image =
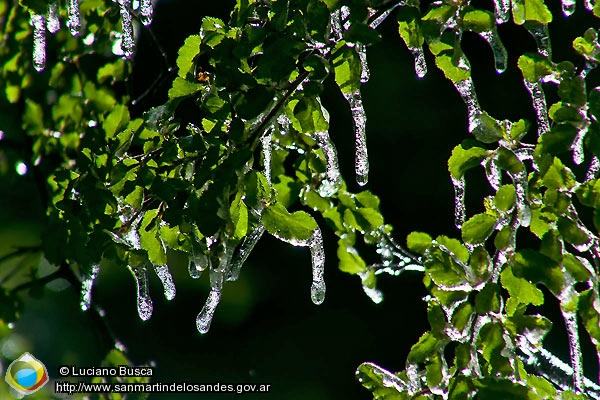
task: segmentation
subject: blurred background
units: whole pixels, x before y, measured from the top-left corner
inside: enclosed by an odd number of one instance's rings
[[[397,277],[380,276],[379,285],[385,296],[383,302],[377,306],[363,293],[359,279],[337,270],[336,237],[325,229],[327,300],[319,307],[310,301],[311,266],[309,249],[292,247],[265,234],[246,263],[237,282],[227,284],[208,335],[199,335],[194,322],[209,292],[208,275],[196,281],[190,278],[175,254],[169,259],[177,291],[174,301],[165,301],[159,279],[151,273],[150,288],[155,310],[151,319],[143,323],[137,315],[135,282],[127,269],[103,266],[93,289],[93,303],[105,311],[104,321],[134,364],[155,365],[152,382],[173,381],[207,384],[270,383],[270,394],[245,394],[243,398],[314,399],[372,399],[353,376],[359,363],[369,360],[391,371],[402,370],[410,348],[428,327],[421,275],[410,272]],[[371,79],[363,88],[371,169],[367,188],[379,196],[385,221],[395,226],[394,238],[404,245],[407,233],[418,231],[460,237],[453,223],[453,194],[446,163],[453,147],[468,137],[466,108],[452,84],[437,70],[430,54],[426,54],[429,72],[423,79],[416,79],[412,57],[398,37],[395,21],[391,17],[379,28],[384,40],[367,50]],[[101,321],[79,308],[79,294],[65,281],[56,281],[42,289],[21,291],[24,313],[0,348],[4,360],[12,360],[27,350],[44,362],[52,379],[57,377],[58,365],[97,366],[108,352],[106,330]],[[470,62],[481,106],[497,119],[536,119],[515,60],[525,51],[536,51],[535,43],[523,28],[507,24],[498,30],[509,52],[509,69],[500,76],[495,71],[491,50],[481,37],[466,32],[462,44]],[[17,148],[3,148],[0,140],[0,258],[13,246],[38,245],[43,215],[33,177],[19,169],[18,160],[24,153]],[[235,2],[191,2],[183,0],[164,0],[156,4],[153,32],[172,65],[186,36],[197,33],[203,16],[227,17]],[[330,80],[322,99],[331,116],[331,138],[337,146],[341,170],[352,191],[360,191],[354,180],[354,136],[349,108]],[[131,84],[133,99],[164,72],[157,45],[146,31],[141,30]],[[581,26],[592,26],[584,9],[567,20],[554,5],[551,30],[555,60],[571,59],[581,66],[569,44],[575,36],[582,34]],[[481,170],[471,170],[467,177],[467,213],[471,214],[483,211],[482,198],[491,193]],[[555,327],[548,337],[549,347],[564,360],[568,360],[567,338],[556,305],[548,301],[543,312],[555,321]],[[160,85],[140,102],[138,111],[165,102],[168,86]],[[217,399],[238,398],[232,394],[207,394],[197,395],[153,394],[150,399],[190,398]],[[17,265],[41,261],[26,255],[0,263],[0,276]],[[593,359],[585,365],[590,377],[597,376],[597,362]],[[555,87],[547,86],[548,105],[556,101]],[[473,1],[473,6],[490,9],[493,2]],[[593,348],[584,343],[584,354],[593,354]],[[535,142],[535,125],[530,131],[529,141]]]

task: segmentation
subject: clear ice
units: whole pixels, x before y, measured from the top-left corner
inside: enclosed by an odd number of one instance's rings
[[[159,266],[157,265],[153,265],[155,272],[161,281],[164,289],[165,298],[168,300],[172,300],[175,296],[176,290],[171,273],[166,265]]]
[[[502,184],[502,177],[501,172],[496,163],[495,158],[491,157],[484,162],[484,166],[487,179],[491,186],[494,190],[498,190]]]
[[[223,281],[223,277],[222,272],[213,270],[211,270],[211,290],[205,303],[196,320],[196,324],[198,331],[202,334],[208,333],[216,308],[220,301],[222,295]]]
[[[133,26],[132,21],[132,17],[130,12],[131,8],[131,0],[118,0],[118,4],[119,4],[122,22],[122,34],[121,38],[122,40],[121,47],[126,58],[131,58],[133,54],[134,47]]]
[[[533,24],[527,27],[527,29],[533,37],[536,42],[538,50],[538,53],[546,57],[547,57],[550,61],[552,57],[550,39],[548,25],[546,24]]]
[[[271,180],[271,170],[272,148],[272,129],[269,129],[267,133],[261,137],[261,141],[263,153],[264,172],[267,182],[271,185],[272,181]]]
[[[584,6],[588,11],[592,11],[594,8],[596,1],[598,1],[599,0],[593,1],[595,0],[584,0]]]
[[[467,107],[468,114],[469,128],[468,126],[469,132],[473,132],[477,128],[479,124],[477,117],[481,114],[481,109],[477,97],[472,79],[469,76],[467,79],[454,83],[457,90],[465,103]]]
[[[138,313],[140,317],[143,321],[150,319],[153,311],[153,304],[149,294],[146,267],[138,267],[136,268],[129,266],[129,268],[133,275],[136,281],[137,289],[137,303]]]
[[[495,8],[496,22],[497,24],[501,24],[506,22],[509,20],[510,4],[510,0],[494,0]]]
[[[153,15],[153,7],[152,0],[140,0],[140,10],[139,10],[141,22],[146,26],[150,25],[152,21]]]
[[[79,0],[68,0],[67,7],[68,16],[67,25],[70,31],[73,36],[77,36],[79,33],[81,28],[80,15],[79,4]]]
[[[409,48],[413,56],[414,60],[415,72],[418,78],[422,78],[426,75],[427,71],[427,66],[426,61],[422,47],[417,47],[413,48]]]
[[[229,281],[236,281],[238,278],[242,267],[245,262],[255,246],[262,236],[265,230],[264,225],[260,223],[245,237],[237,252],[234,256],[231,265],[227,279]]]
[[[577,314],[574,312],[569,311],[569,312],[562,311],[563,316],[569,339],[569,343],[571,367],[573,368],[573,383],[578,392],[583,392],[583,372],[582,357],[578,329]]]
[[[580,130],[577,135],[571,146],[573,153],[573,162],[577,165],[581,165],[585,161],[584,150],[584,139],[587,132],[587,127],[586,129]]]
[[[497,73],[502,73],[506,70],[507,66],[507,59],[508,57],[506,49],[501,40],[495,27],[491,30],[483,32],[479,35],[487,41],[492,51],[494,58],[495,64],[495,68]]]
[[[600,160],[595,156],[593,156],[587,171],[586,174],[586,181],[588,181],[596,178],[597,174],[600,169]]]
[[[518,215],[519,224],[524,227],[529,227],[531,220],[531,211],[529,206],[528,195],[528,179],[526,171],[522,171],[511,175],[515,186]]]
[[[366,141],[366,114],[363,105],[360,90],[358,90],[352,94],[343,94],[350,106],[354,124],[355,132],[355,144],[356,148],[355,163],[356,180],[359,185],[363,186],[367,184],[368,180],[369,165]]]
[[[576,1],[574,0],[561,0],[562,11],[566,18],[567,17],[571,16],[575,11],[576,7]]]
[[[91,268],[89,273],[82,282],[81,293],[81,297],[80,306],[83,311],[87,311],[90,308],[92,299],[92,289],[95,278],[96,279],[100,269],[100,264],[94,264]]]
[[[47,27],[48,31],[52,34],[56,33],[60,28],[60,23],[58,15],[58,2],[48,3],[47,22]]]
[[[356,43],[355,48],[359,56],[362,68],[361,71],[361,77],[360,79],[361,83],[367,83],[370,77],[370,72],[367,61],[366,46],[361,43]]]
[[[459,230],[465,221],[466,214],[465,207],[465,181],[464,177],[457,179],[451,177],[452,182],[454,187],[455,199],[455,225]]]
[[[524,78],[524,83],[531,96],[533,101],[533,105],[537,116],[538,130],[538,137],[550,130],[550,126],[547,111],[545,95],[544,94],[541,81],[532,82]]]
[[[316,132],[314,135],[318,145],[322,150],[324,154],[326,162],[326,171],[327,179],[323,181],[318,190],[320,195],[324,197],[329,197],[335,194],[338,190],[342,183],[341,175],[339,169],[337,153],[335,146],[331,140],[328,132],[324,131],[325,132]]]
[[[45,16],[40,14],[31,14],[31,21],[34,30],[33,35],[34,42],[33,45],[33,59],[34,67],[39,73],[45,68],[46,58],[46,43],[45,32],[46,28],[45,23]]]

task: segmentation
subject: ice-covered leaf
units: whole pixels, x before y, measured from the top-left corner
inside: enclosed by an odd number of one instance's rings
[[[167,259],[165,249],[159,235],[159,230],[158,209],[154,209],[146,211],[140,225],[139,231],[142,248],[147,251],[149,260],[156,265],[167,265]]]
[[[535,82],[544,77],[552,73],[552,66],[548,58],[537,53],[527,53],[520,56],[518,60],[518,65],[525,79],[531,82]]]
[[[532,283],[543,283],[556,297],[560,294],[565,286],[570,283],[566,279],[564,274],[561,270],[560,266],[557,262],[537,251],[530,249],[523,249],[514,255],[511,261],[513,271],[516,276],[521,277]]]
[[[480,315],[485,315],[491,312],[499,313],[502,299],[501,296],[501,289],[499,285],[495,283],[490,282],[475,296],[475,308],[476,312]]]
[[[517,25],[521,25],[526,22],[549,23],[552,21],[552,15],[547,6],[545,5],[544,0],[512,0],[512,6],[513,20]]]
[[[345,45],[345,43],[341,42],[336,46],[336,49],[333,54],[333,59],[332,64],[334,68],[335,81],[343,93],[348,94],[352,94],[359,90],[362,67],[359,57],[354,50]]]
[[[482,213],[480,214],[476,214],[464,223],[461,228],[463,242],[474,244],[484,242],[493,230],[496,222],[496,218],[488,214]]]
[[[494,201],[497,208],[501,211],[507,212],[515,205],[516,195],[515,186],[511,184],[507,185],[504,185],[499,188],[494,197]]]
[[[233,236],[238,239],[243,238],[246,234],[248,230],[248,210],[242,198],[242,192],[238,192],[235,197],[230,206],[229,213],[230,211],[230,217],[233,224],[234,229]]]
[[[436,351],[436,350],[439,345],[439,341],[431,334],[428,332],[421,336],[421,337],[416,344],[412,346],[407,358],[408,362],[415,363],[421,363],[425,361],[429,355]]]
[[[319,101],[314,97],[304,96],[298,101],[291,101],[288,107],[293,110],[293,116],[292,123],[295,129],[301,132],[310,134],[318,132],[323,132],[329,130],[329,116],[326,110],[321,105]]]
[[[424,254],[425,250],[430,247],[432,243],[432,239],[427,233],[419,232],[413,232],[407,236],[407,247],[412,251],[418,254]]]
[[[493,14],[486,10],[475,9],[471,9],[464,14],[462,21],[462,26],[464,30],[469,30],[474,32],[479,33],[485,32],[491,30],[495,23]]]
[[[270,204],[263,212],[262,219],[266,230],[271,234],[277,237],[292,241],[309,241],[314,231],[318,227],[314,219],[308,214],[302,211],[297,211],[293,213],[289,213],[280,203]]]
[[[417,7],[401,7],[398,12],[397,17],[399,34],[406,44],[408,48],[413,48],[422,47],[424,40],[420,25],[420,13]]]
[[[339,261],[339,269],[344,272],[355,274],[366,270],[366,264],[360,256],[354,247],[350,246],[346,244],[345,240],[341,239],[338,242],[338,247],[337,254]]]
[[[555,157],[552,165],[548,168],[546,172],[543,176],[543,182],[546,187],[553,189],[570,189],[574,187],[576,182],[573,174],[569,168],[565,167],[559,158]]]
[[[448,161],[448,170],[454,179],[458,179],[462,177],[466,171],[479,165],[488,152],[487,150],[480,147],[472,147],[468,149],[463,148],[462,145],[458,145],[453,149],[452,154]]]
[[[513,316],[519,304],[530,304],[538,306],[544,303],[543,293],[536,286],[525,279],[517,277],[514,275],[511,268],[505,268],[501,275],[501,281],[502,285],[508,292],[510,296],[506,304],[506,311],[509,316]]]

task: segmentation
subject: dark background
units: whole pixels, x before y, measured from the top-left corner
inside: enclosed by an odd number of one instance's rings
[[[196,383],[271,383],[271,397],[285,399],[368,399],[372,396],[355,380],[354,373],[360,362],[372,361],[391,371],[402,370],[409,349],[428,327],[421,274],[408,273],[396,278],[381,276],[378,282],[386,300],[376,306],[362,291],[359,279],[337,270],[336,238],[324,228],[327,257],[326,272],[327,293],[325,303],[316,307],[310,300],[311,268],[309,250],[291,247],[265,234],[244,266],[239,281],[227,284],[209,333],[202,336],[196,331],[195,320],[208,294],[208,276],[193,281],[184,269],[172,269],[177,289],[176,299],[166,302],[159,280],[150,273],[154,313],[150,321],[142,322],[137,316],[135,283],[127,269],[104,266],[94,288],[93,302],[106,312],[105,321],[135,364],[155,363],[154,381],[186,381]],[[453,147],[468,137],[466,109],[454,87],[438,71],[430,54],[426,54],[429,72],[421,81],[415,76],[412,57],[399,38],[392,17],[381,26],[383,41],[367,49],[372,79],[363,87],[371,168],[368,189],[381,197],[381,208],[387,222],[395,227],[394,235],[401,244],[412,230],[459,237],[453,222],[453,194],[446,163]],[[27,350],[43,361],[54,379],[59,364],[99,365],[107,351],[104,329],[91,315],[79,309],[79,294],[60,282],[40,295],[25,293],[25,311],[9,340],[2,347],[3,356]],[[508,72],[497,76],[489,46],[475,34],[464,34],[463,46],[470,62],[481,106],[497,119],[536,119],[515,61],[524,51],[535,51],[535,43],[523,28],[507,24],[499,30],[509,52]],[[160,2],[156,7],[155,21],[151,27],[173,65],[177,50],[187,36],[198,32],[203,15],[226,18],[234,2],[196,2],[173,0]],[[0,239],[17,242],[34,241],[40,227],[35,188],[29,177],[18,177],[12,171],[0,177],[5,191],[0,208]],[[352,191],[361,190],[354,182],[354,139],[350,113],[344,100],[330,81],[322,100],[331,115],[331,136],[338,149],[341,169]],[[571,59],[581,65],[569,43],[593,23],[582,8],[567,21],[556,7],[551,28],[555,60]],[[131,85],[133,97],[165,73],[156,44],[145,31],[141,31]],[[481,171],[475,170],[467,174],[467,214],[483,211],[482,199],[490,190]],[[549,345],[564,361],[568,360],[567,339],[557,308],[548,294],[544,314],[551,316],[556,326],[548,338]],[[168,87],[160,85],[140,102],[139,110],[165,101]],[[190,398],[225,399],[237,397],[229,394],[177,395],[150,395],[150,399]],[[598,370],[592,346],[583,347],[590,377]],[[556,101],[555,89],[547,84],[548,105]],[[488,2],[473,1],[475,7],[491,8]],[[261,398],[265,395],[245,394],[243,398]],[[535,143],[535,125],[528,136]]]

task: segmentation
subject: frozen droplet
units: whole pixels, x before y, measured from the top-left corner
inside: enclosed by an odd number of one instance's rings
[[[153,304],[149,294],[148,282],[147,277],[146,267],[135,267],[128,266],[133,275],[136,281],[137,289],[137,301],[138,313],[140,317],[143,321],[150,319],[153,311]]]
[[[53,2],[48,4],[47,21],[47,30],[52,34],[56,33],[60,28],[60,24],[58,10],[58,2]]]
[[[79,0],[68,0],[67,7],[68,18],[67,22],[67,26],[73,36],[77,36],[79,34],[81,26],[79,4]]]
[[[100,269],[100,264],[93,264],[90,271],[82,282],[81,293],[81,297],[80,306],[83,311],[86,311],[90,308],[92,299],[92,287],[95,279],[96,279]]]
[[[228,281],[234,281],[238,279],[240,272],[240,270],[255,246],[262,236],[265,230],[264,225],[261,223],[254,228],[244,239],[237,252],[234,256],[232,261],[230,270],[229,275],[227,278]]]
[[[134,47],[133,26],[132,21],[132,17],[130,12],[131,8],[131,0],[118,0],[121,15],[122,23],[121,48],[126,58],[131,58],[133,54]]]
[[[46,58],[45,17],[44,15],[38,14],[31,14],[31,23],[33,26],[33,41],[34,39],[33,48],[33,61],[34,67],[39,73],[45,68]]]
[[[220,301],[222,293],[222,289],[218,287],[213,286],[203,307],[201,311],[198,315],[196,321],[197,328],[200,333],[204,334],[208,332],[216,309]]]
[[[538,137],[545,133],[549,131],[550,127],[547,111],[546,101],[544,91],[543,93],[542,85],[540,81],[532,82],[524,78],[524,83],[532,98],[534,109],[536,113],[537,117],[538,129]]]
[[[263,157],[264,171],[265,176],[268,183],[271,184],[271,171],[272,149],[272,129],[270,128],[266,134],[262,136],[261,141],[263,153]]]
[[[370,71],[368,66],[366,50],[366,46],[361,43],[356,43],[355,48],[359,56],[360,61],[362,66],[360,79],[361,83],[365,83],[369,81],[370,75]]]
[[[576,165],[580,165],[584,162],[585,158],[584,153],[584,139],[587,132],[587,127],[579,131],[571,146],[573,153],[573,161]]]
[[[574,0],[561,0],[562,10],[563,14],[567,17],[571,16],[575,11],[576,7],[576,1]]]
[[[454,83],[456,88],[467,107],[469,126],[469,132],[473,132],[477,127],[479,123],[479,119],[477,117],[481,114],[481,110],[475,90],[473,82],[470,77],[464,80]]]
[[[495,64],[495,68],[497,73],[502,73],[506,70],[507,66],[507,59],[508,57],[506,49],[501,41],[497,31],[495,27],[493,29],[480,33],[480,36],[485,39],[488,43],[492,51],[494,58]]]
[[[551,60],[552,56],[551,50],[550,37],[548,28],[548,24],[534,23],[530,25],[526,25],[528,31],[533,37],[536,42],[538,50],[538,53],[548,58],[548,60]]]
[[[26,163],[19,161],[21,162],[17,162],[15,166],[15,169],[18,175],[23,176],[27,174],[28,170],[27,164],[24,164]]]
[[[356,149],[355,158],[355,169],[357,182],[360,186],[364,186],[368,181],[369,164],[366,140],[366,114],[362,102],[362,97],[359,89],[352,94],[343,94],[350,106],[355,130],[355,145]]]
[[[326,288],[324,278],[325,255],[323,245],[323,241],[320,229],[316,228],[309,242],[312,262],[312,275],[311,298],[314,304],[318,305],[324,302]]]
[[[600,163],[599,159],[595,156],[593,156],[590,163],[588,170],[586,173],[586,181],[588,181],[596,178],[597,174],[600,169]]]
[[[412,48],[409,48],[413,56],[414,60],[415,72],[418,78],[422,78],[426,75],[427,71],[427,66],[426,61],[422,47],[416,47]]]
[[[155,272],[161,281],[162,285],[163,285],[165,298],[168,300],[172,300],[176,294],[176,289],[173,280],[172,276],[167,266],[167,265],[158,266],[154,265]]]
[[[521,171],[511,175],[512,179],[515,186],[516,196],[516,200],[518,215],[519,224],[524,227],[529,227],[531,220],[531,211],[529,206],[528,193],[528,186],[527,175],[526,171]]]
[[[484,162],[485,171],[487,179],[493,189],[498,190],[502,184],[502,177],[501,172],[496,163],[496,159],[493,157],[491,157]]]
[[[320,195],[324,197],[329,197],[335,194],[338,190],[342,183],[342,180],[338,164],[337,152],[335,147],[330,138],[329,133],[325,131],[326,132],[316,132],[314,135],[318,145],[320,147],[324,154],[326,162],[326,171],[327,179],[323,181],[318,190]]]
[[[460,229],[465,220],[466,215],[465,208],[465,181],[464,177],[457,179],[451,177],[452,182],[454,187],[455,209],[455,226]]]
[[[140,10],[139,8],[140,15],[140,19],[143,24],[147,26],[151,24],[153,16],[153,7],[152,0],[140,0]]]
[[[496,22],[497,24],[501,24],[506,22],[509,20],[510,4],[510,0],[494,0],[495,8]]]

